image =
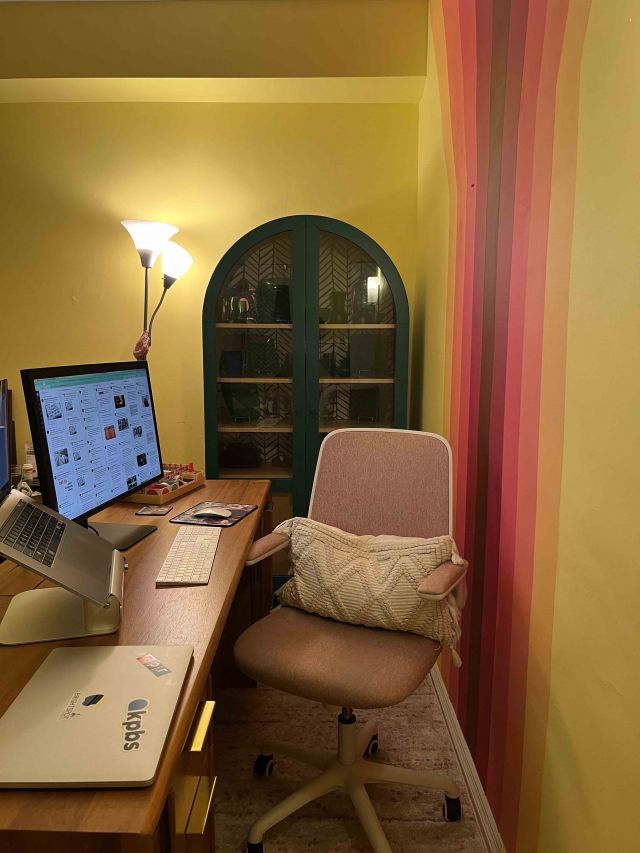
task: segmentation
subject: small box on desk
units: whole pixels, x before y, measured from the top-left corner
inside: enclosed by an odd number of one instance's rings
[[[205,480],[203,472],[198,471],[193,473],[194,479],[187,482],[174,489],[161,493],[148,492],[149,487],[126,498],[126,500],[131,502],[150,505],[162,505],[171,501],[204,485]]]

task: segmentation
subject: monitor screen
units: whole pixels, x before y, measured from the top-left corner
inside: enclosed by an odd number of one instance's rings
[[[0,501],[8,489],[10,480],[10,452],[9,441],[10,425],[8,401],[8,385],[7,380],[2,379],[0,382]]]
[[[85,519],[102,508],[160,478],[163,471],[147,362],[124,363],[23,370],[22,377],[39,477],[45,503],[70,519]]]

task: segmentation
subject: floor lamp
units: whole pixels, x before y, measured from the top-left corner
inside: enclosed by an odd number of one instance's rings
[[[143,322],[143,331],[134,348],[134,356],[142,361],[146,356],[151,344],[151,326],[168,290],[176,280],[188,270],[192,262],[191,256],[181,246],[170,242],[170,238],[180,230],[172,225],[158,222],[135,220],[123,220],[121,223],[131,236],[145,272],[145,280]],[[159,302],[152,315],[150,322],[148,320],[149,272],[162,252],[163,258],[163,291]]]

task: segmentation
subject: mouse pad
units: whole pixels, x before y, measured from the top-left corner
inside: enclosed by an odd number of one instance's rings
[[[232,526],[240,520],[252,512],[257,509],[257,505],[246,505],[230,503],[210,501],[205,501],[198,504],[170,519],[171,523],[192,524],[203,526],[226,527]],[[222,508],[230,511],[231,515],[226,518],[195,518],[194,515],[199,511],[207,507],[218,508]]]

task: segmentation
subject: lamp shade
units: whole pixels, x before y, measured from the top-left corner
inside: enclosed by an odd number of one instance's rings
[[[171,241],[165,243],[162,254],[162,267],[165,287],[169,287],[179,278],[188,271],[192,264],[192,257],[185,249]]]
[[[123,220],[121,223],[129,233],[139,254],[142,266],[146,268],[152,268],[167,242],[179,229],[171,225],[158,222],[135,220]]]

